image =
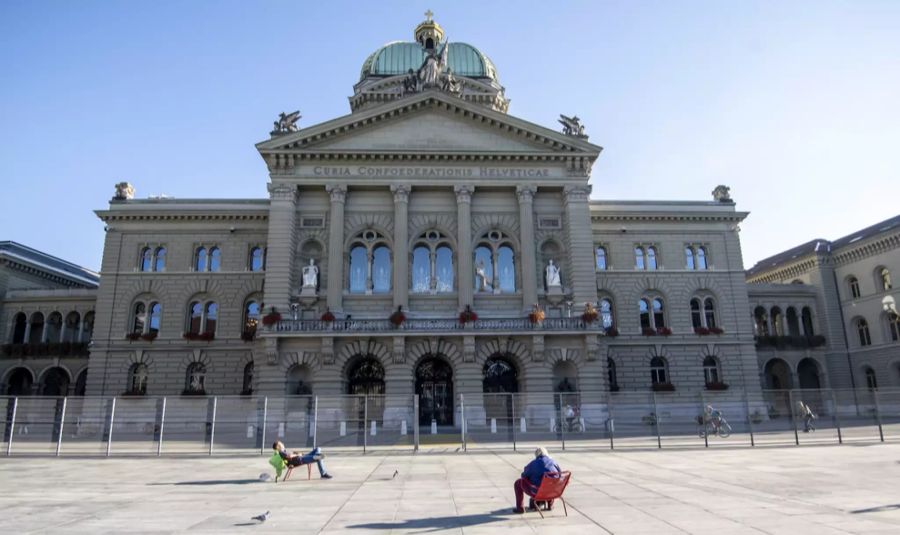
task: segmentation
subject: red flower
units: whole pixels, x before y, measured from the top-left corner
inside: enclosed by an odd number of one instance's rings
[[[263,316],[262,321],[263,325],[268,326],[274,325],[283,319],[280,313],[273,309],[270,313]]]
[[[724,333],[724,329],[720,327],[710,327],[709,330],[710,333],[719,335]]]
[[[404,323],[406,319],[405,315],[402,311],[402,306],[398,306],[397,311],[393,312],[389,318],[389,321],[396,327],[398,327]]]
[[[459,316],[459,320],[460,324],[464,324],[478,320],[478,315],[474,312],[468,304],[464,311],[460,312]]]
[[[695,327],[694,330],[695,334],[702,336],[709,335],[711,331],[711,330],[705,327],[699,326],[701,327]]]
[[[657,331],[651,327],[644,327],[641,333],[645,336],[655,336],[657,333]]]
[[[334,315],[330,310],[326,309],[326,312],[322,314],[321,318],[321,321],[329,322],[333,322],[336,319]]]
[[[668,336],[672,334],[672,332],[671,328],[667,327],[660,327],[657,331],[660,335],[664,336]]]

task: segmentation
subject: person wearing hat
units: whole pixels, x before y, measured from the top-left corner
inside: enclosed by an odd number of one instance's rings
[[[526,466],[519,479],[514,484],[514,489],[516,501],[516,506],[513,513],[522,514],[525,512],[523,505],[524,495],[527,494],[533,497],[537,492],[542,480],[544,474],[550,472],[561,473],[560,466],[550,457],[546,448],[542,447],[538,447],[535,451],[535,459]],[[530,500],[529,508],[535,511],[536,507],[534,499]],[[552,509],[552,500],[547,505],[547,509]]]

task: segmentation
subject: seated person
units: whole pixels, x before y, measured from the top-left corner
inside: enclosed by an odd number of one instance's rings
[[[321,478],[326,479],[331,479],[332,477],[327,471],[322,460],[326,456],[318,446],[304,456],[295,451],[290,454],[286,452],[284,444],[280,441],[275,441],[272,447],[281,457],[286,462],[289,467],[300,466],[316,462]]]
[[[515,482],[514,489],[516,500],[516,506],[514,513],[521,514],[525,512],[523,505],[524,494],[531,496],[535,495],[541,483],[544,474],[550,472],[561,473],[560,467],[549,455],[548,451],[544,447],[540,447],[535,450],[535,459],[525,467],[520,479]],[[532,499],[529,504],[530,509],[536,509],[536,505]],[[552,500],[547,505],[548,509],[552,509]]]

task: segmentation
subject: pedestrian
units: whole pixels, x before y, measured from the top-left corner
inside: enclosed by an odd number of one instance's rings
[[[513,512],[517,514],[523,514],[525,511],[523,505],[524,495],[526,494],[532,497],[536,494],[545,473],[555,473],[559,474],[561,470],[559,466],[550,456],[546,448],[542,447],[538,447],[535,451],[535,459],[530,462],[524,469],[520,477],[514,484],[514,489],[516,502],[516,506]],[[530,510],[537,510],[537,505],[532,498],[529,505]],[[552,500],[547,503],[547,509],[552,510],[553,501]]]

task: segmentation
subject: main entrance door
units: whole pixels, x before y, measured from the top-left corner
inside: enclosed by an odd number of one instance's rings
[[[416,393],[419,397],[420,410],[419,424],[428,426],[434,419],[438,425],[451,425],[453,421],[453,401],[452,370],[450,366],[445,360],[432,356],[428,356],[422,360],[416,369]]]
[[[518,372],[514,364],[503,355],[498,354],[487,359],[483,368],[483,386],[485,411],[487,419],[496,418],[499,422],[512,424],[514,400],[513,395],[518,392]]]

